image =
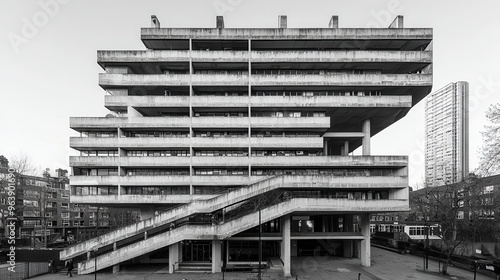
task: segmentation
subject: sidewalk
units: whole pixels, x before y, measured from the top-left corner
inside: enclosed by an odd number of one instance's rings
[[[360,266],[360,259],[350,259],[335,257],[292,257],[292,277],[288,277],[288,280],[295,280],[298,273],[298,279],[303,280],[307,279],[316,280],[357,280],[360,272],[360,280],[441,280],[445,279],[468,280],[473,280],[473,272],[449,266],[449,276],[438,275],[438,262],[429,260],[429,270],[423,272],[423,262],[422,258],[410,255],[404,255],[372,247],[372,266],[368,268]],[[213,274],[209,273],[195,273],[169,274],[165,273],[167,266],[151,266],[146,265],[131,269],[126,269],[116,274],[108,272],[98,273],[97,279],[124,280],[200,280],[222,280],[222,273]],[[224,275],[224,280],[236,280],[257,279],[256,273],[240,272],[231,272]],[[286,279],[281,271],[268,269],[263,274],[262,280],[279,280]],[[68,279],[64,272],[56,274],[48,274],[32,278],[38,280],[51,280]],[[87,275],[76,275],[70,279],[81,280],[94,280],[94,274]],[[493,280],[494,278],[477,273],[477,280]]]

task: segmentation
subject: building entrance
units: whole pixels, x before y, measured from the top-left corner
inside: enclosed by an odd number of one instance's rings
[[[185,241],[182,245],[183,261],[204,262],[211,263],[212,245],[210,241]]]

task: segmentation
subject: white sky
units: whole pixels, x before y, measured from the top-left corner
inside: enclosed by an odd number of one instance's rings
[[[145,49],[140,39],[140,27],[150,27],[150,15],[156,14],[163,27],[215,27],[215,15],[224,15],[226,27],[277,27],[277,15],[288,15],[288,28],[327,27],[331,15],[339,15],[340,28],[387,27],[396,15],[403,14],[406,28],[434,28],[434,91],[451,82],[462,80],[470,82],[470,165],[472,170],[478,166],[478,150],[482,141],[480,133],[486,123],[484,112],[490,104],[500,102],[499,37],[500,18],[497,13],[500,9],[500,0],[467,1],[463,0],[370,0],[358,1],[224,0],[131,1],[117,0],[40,0],[36,1],[2,0],[0,4],[0,155],[9,156],[23,152],[30,155],[36,164],[44,168],[69,168],[69,156],[78,154],[69,147],[69,137],[77,134],[69,128],[69,116],[103,116],[108,112],[104,107],[104,92],[98,85],[98,73],[103,72],[96,62],[96,50]],[[410,186],[422,182],[424,173],[424,102],[420,102],[407,116],[372,139],[372,153],[378,155],[410,155]]]

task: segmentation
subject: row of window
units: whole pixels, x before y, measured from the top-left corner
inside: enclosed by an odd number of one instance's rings
[[[266,112],[257,112],[259,111],[251,113],[253,117],[264,117],[285,118],[291,118],[312,117],[325,117],[325,112],[319,112],[303,111],[305,112],[297,111],[288,111]]]
[[[248,152],[246,149],[245,151],[241,150],[203,150],[199,151],[195,151],[195,156],[210,156],[208,157],[215,156],[219,156],[238,157],[244,157],[248,156]]]
[[[378,96],[382,95],[382,91],[256,91],[252,92],[252,96],[305,96],[309,97],[318,96]]]
[[[190,191],[189,190],[189,186],[164,186],[142,187],[136,186],[138,187],[126,187],[125,190],[126,194],[149,195],[189,195]]]
[[[382,70],[376,70],[372,69],[366,70],[334,70],[330,69],[320,70],[298,69],[284,69],[262,70],[258,69],[252,71],[253,74],[262,75],[317,75],[340,74],[380,74]]]
[[[81,196],[92,195],[118,195],[118,189],[117,187],[107,186],[73,186],[72,189],[72,194],[75,195]]]
[[[127,171],[127,175],[130,176],[159,176],[178,175],[189,175],[189,170],[187,169],[128,169]]]
[[[136,137],[140,138],[155,137],[177,137],[182,138],[189,137],[189,136],[188,132],[184,131],[165,131],[145,132],[140,132],[128,131],[123,134],[127,137]]]
[[[190,155],[189,151],[185,150],[164,150],[162,151],[128,151],[127,150],[126,155],[132,157],[163,157],[178,156],[183,157],[190,156]]]
[[[317,175],[340,176],[394,176],[394,171],[389,169],[361,169],[357,170],[337,169],[253,169],[251,174],[258,176],[294,175]],[[189,169],[149,169],[127,169],[125,173],[129,176],[157,176],[180,175],[189,175]],[[194,171],[194,175],[248,175],[248,168],[214,168],[196,168]],[[105,174],[105,172],[100,172],[101,169],[92,169],[92,172],[81,172],[76,175],[87,176],[84,174]],[[303,152],[301,151],[295,151],[295,156],[297,156],[297,152]],[[114,174],[107,172],[111,177]],[[289,156],[294,152],[290,151]],[[90,177],[95,175],[86,175]],[[278,155],[278,151],[276,151],[276,155]],[[281,154],[286,156],[286,153]],[[97,175],[100,176],[107,176],[105,175]],[[231,156],[235,156],[232,153]],[[307,154],[310,156],[313,154]],[[105,168],[104,170],[109,170]]]
[[[324,152],[320,151],[316,151],[312,152],[313,151],[293,150],[292,151],[286,150],[277,150],[279,151],[273,150],[265,150],[261,151],[257,150],[252,150],[252,156],[322,156]]]
[[[110,138],[117,137],[117,132],[109,132],[91,131],[85,132],[87,131],[82,131],[84,132],[81,132],[82,137],[86,137],[93,138],[97,137],[102,138]]]
[[[244,175],[248,175],[248,169],[223,169],[211,168],[207,168],[205,169],[195,169],[194,172],[195,175]]]
[[[87,176],[117,176],[118,174],[118,169],[116,168],[82,168],[76,171],[74,175]]]

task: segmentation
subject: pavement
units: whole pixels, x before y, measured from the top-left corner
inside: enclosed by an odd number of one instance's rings
[[[372,247],[371,252],[372,267],[361,267],[359,259],[351,259],[325,256],[297,257],[292,258],[292,277],[285,278],[282,271],[270,269],[263,271],[262,279],[269,280],[293,280],[298,279],[303,280],[307,279],[322,280],[357,280],[359,275],[359,280],[439,280],[448,279],[459,280],[474,280],[473,272],[453,267],[448,268],[449,276],[438,275],[438,263],[429,259],[429,270],[423,270],[423,261],[421,257],[410,255],[402,255],[394,252]],[[165,273],[167,265],[143,265],[132,267],[126,267],[120,272],[113,274],[109,271],[97,273],[97,279],[116,280],[202,280],[238,280],[257,279],[257,273],[240,272],[222,273],[213,274],[209,273],[189,273],[169,274]],[[57,280],[70,278],[63,273],[49,274],[31,278],[37,280]],[[71,279],[80,280],[94,280],[95,274],[76,275]],[[476,280],[491,280],[496,278],[477,273]]]

